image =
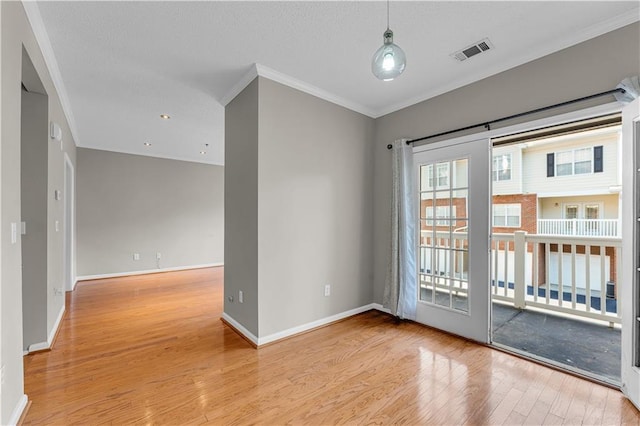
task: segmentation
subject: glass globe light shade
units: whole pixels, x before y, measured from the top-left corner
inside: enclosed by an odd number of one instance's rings
[[[372,73],[379,79],[386,81],[392,80],[398,76],[404,71],[406,64],[406,57],[404,52],[400,47],[393,43],[393,33],[389,28],[383,34],[384,44],[375,53],[372,60]]]

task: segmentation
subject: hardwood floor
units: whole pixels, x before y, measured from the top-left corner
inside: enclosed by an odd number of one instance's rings
[[[397,321],[383,313],[371,311],[321,329],[256,350],[220,321],[223,295],[222,267],[80,283],[68,299],[68,309],[53,351],[25,357],[26,393],[33,402],[24,424],[287,424],[558,424],[640,424],[639,414],[620,392],[412,323]]]

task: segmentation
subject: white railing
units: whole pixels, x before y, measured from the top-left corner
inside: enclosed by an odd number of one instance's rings
[[[621,264],[620,260],[621,238],[589,237],[576,237],[528,235],[523,231],[518,231],[513,234],[493,234],[491,257],[492,265],[491,282],[493,299],[511,303],[517,308],[536,307],[608,322],[609,324],[620,323],[619,291],[616,287],[621,276]]]
[[[586,236],[609,237],[619,237],[618,230],[619,232],[618,219],[538,219],[537,224],[537,235],[543,235],[566,236]]]

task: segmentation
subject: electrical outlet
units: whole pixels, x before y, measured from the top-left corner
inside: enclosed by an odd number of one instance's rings
[[[324,290],[324,296],[330,296],[331,292],[331,286],[329,285],[325,285]]]
[[[133,260],[135,261],[139,261],[140,259],[140,254],[138,253],[133,253]]]
[[[161,254],[162,253],[158,252],[156,254],[156,259],[159,260],[161,259]]]
[[[238,299],[239,303],[243,303],[243,292],[244,291],[240,290],[238,295]]]
[[[233,296],[228,296],[227,298],[229,302],[233,303],[234,301],[234,300]]]
[[[63,290],[60,288],[54,288],[54,295],[59,296],[63,294]]]

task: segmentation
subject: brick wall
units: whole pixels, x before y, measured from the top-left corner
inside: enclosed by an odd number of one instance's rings
[[[530,234],[537,234],[537,194],[515,194],[513,195],[493,195],[492,200],[493,204],[521,204],[521,225],[519,228],[509,227],[492,227],[494,233],[513,233],[519,230],[525,231]]]

